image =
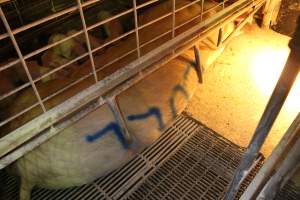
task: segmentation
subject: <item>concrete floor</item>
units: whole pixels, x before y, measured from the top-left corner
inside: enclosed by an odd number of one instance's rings
[[[244,27],[241,34],[232,40],[225,49],[222,55],[217,59],[215,63],[206,70],[204,74],[204,83],[199,86],[186,111],[206,125],[240,146],[247,146],[250,140],[275,85],[289,52],[287,45],[289,38],[269,30],[265,31],[260,29],[255,25]],[[300,110],[300,81],[298,75],[297,86],[292,89],[291,94],[288,98],[265,143],[262,149],[262,153],[266,156],[268,156],[297,114]]]

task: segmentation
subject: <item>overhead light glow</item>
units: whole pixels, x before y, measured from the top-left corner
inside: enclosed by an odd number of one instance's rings
[[[290,51],[288,47],[283,49],[263,49],[258,51],[252,60],[251,66],[252,72],[253,77],[257,86],[263,95],[270,96],[277,82],[284,67]],[[299,73],[296,80],[285,104],[287,109],[295,111],[295,109],[299,111],[300,109],[300,78]]]

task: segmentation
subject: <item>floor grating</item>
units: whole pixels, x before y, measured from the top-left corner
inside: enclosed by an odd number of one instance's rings
[[[164,199],[168,200],[175,199],[190,200],[194,199],[213,200],[217,200],[222,199],[231,178],[243,154],[244,149],[236,145],[224,138],[194,119],[186,115],[180,115],[172,126],[166,130],[159,140],[138,155],[123,167],[106,176],[96,180],[92,183],[84,186],[61,190],[34,189],[31,200],[100,200],[104,199],[111,200],[121,200]],[[18,180],[8,175],[2,171],[0,173],[2,193],[1,196],[6,200],[15,200],[18,196]],[[259,156],[251,172],[243,183],[239,195],[245,189],[261,166],[263,161],[263,157]],[[289,200],[294,198],[283,198]]]

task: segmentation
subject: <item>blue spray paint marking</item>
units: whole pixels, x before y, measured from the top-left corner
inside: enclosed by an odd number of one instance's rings
[[[153,116],[157,119],[159,126],[159,127],[161,131],[164,127],[164,125],[161,114],[160,109],[156,107],[151,107],[148,111],[148,112],[140,114],[132,115],[130,115],[126,118],[131,121],[138,120],[142,120],[147,118]]]
[[[127,143],[125,138],[122,132],[122,130],[119,124],[115,122],[110,122],[105,128],[98,130],[95,134],[89,135],[86,136],[86,141],[91,143],[100,138],[111,131],[115,134],[122,145],[124,149],[128,149],[129,147],[128,143]]]
[[[175,97],[176,93],[181,92],[187,100],[189,98],[189,94],[188,93],[184,87],[181,85],[179,84],[177,85],[173,88],[173,93],[169,101],[170,101],[170,105],[173,118],[175,118],[177,114],[175,102]]]

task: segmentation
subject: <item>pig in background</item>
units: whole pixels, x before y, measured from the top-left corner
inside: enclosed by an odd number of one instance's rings
[[[29,81],[28,77],[21,63],[19,63],[1,71],[0,72],[0,97],[6,95],[21,86],[25,84]],[[18,95],[17,93],[13,94],[12,94],[5,98],[0,100],[0,121],[5,120],[8,116],[6,111],[6,107],[10,105]],[[47,71],[48,70],[41,66],[35,61],[33,60],[29,61],[26,61],[27,66],[33,79],[34,79],[40,76],[43,72]],[[0,62],[0,67],[5,65],[6,64],[15,60],[15,59],[10,58],[7,62],[1,63]]]
[[[86,39],[84,33],[67,40],[47,50],[40,55],[35,56],[34,60],[25,61],[33,80],[39,78],[47,73],[52,72],[51,74],[42,78],[40,82],[36,82],[37,88],[39,91],[39,86],[48,81],[56,79],[61,79],[61,80],[74,77],[79,78],[79,77],[75,75],[83,63],[85,63],[84,67],[90,65],[85,68],[91,70],[90,63],[86,57],[70,64],[69,63],[71,60],[83,55],[87,50]],[[11,67],[0,72],[0,96],[5,95],[10,92],[25,84],[28,84],[29,80],[25,71],[21,63],[19,63]],[[90,44],[92,49],[100,46],[106,42],[122,34],[123,32],[121,23],[116,19],[101,26],[96,30],[92,31],[89,35]],[[9,116],[6,107],[13,102],[20,92],[16,94],[10,95],[0,101],[0,121],[6,120]],[[78,31],[73,29],[62,33],[53,33],[48,40],[48,44],[52,44],[61,40],[68,36],[72,35]],[[97,19],[100,20],[111,16],[110,12],[101,10],[97,14]],[[7,127],[1,128],[1,136],[7,134]],[[24,102],[23,109],[30,106],[35,102],[27,102],[29,103]],[[14,60],[12,57],[8,61],[0,64],[1,67]],[[67,85],[68,81],[60,82],[61,88]],[[57,68],[67,64],[68,64],[65,68],[58,70]],[[98,55],[99,53],[103,53],[103,51],[99,51],[93,55]],[[46,97],[48,95],[42,95],[42,97]],[[54,90],[50,91],[54,93]],[[86,73],[88,73],[87,69]]]

